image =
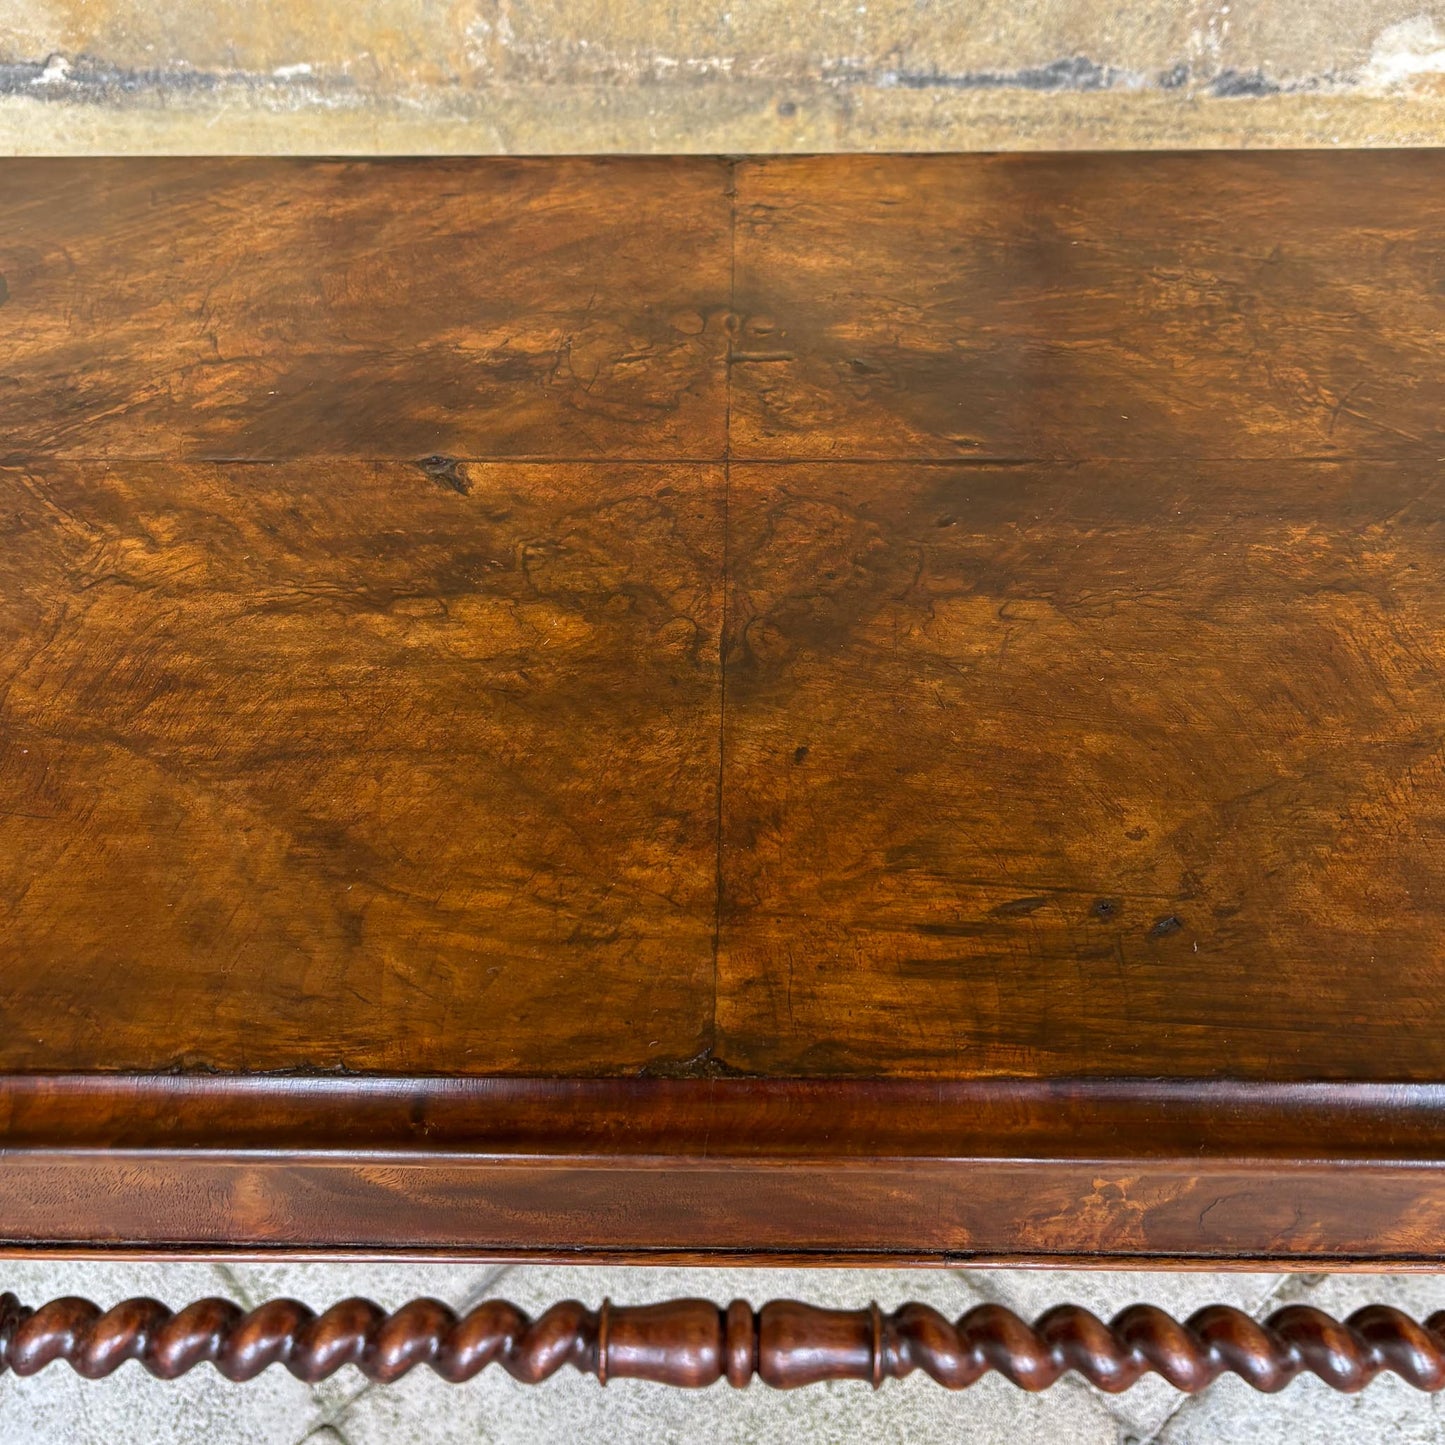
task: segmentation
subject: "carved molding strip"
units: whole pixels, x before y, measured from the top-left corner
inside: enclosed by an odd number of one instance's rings
[[[312,1383],[350,1364],[374,1381],[388,1383],[425,1364],[449,1382],[464,1382],[495,1362],[521,1383],[540,1383],[567,1365],[601,1379],[638,1378],[681,1387],[704,1387],[724,1378],[740,1388],[756,1377],[779,1389],[838,1379],[868,1380],[876,1387],[920,1369],[946,1388],[963,1389],[994,1370],[1029,1392],[1046,1389],[1071,1369],[1104,1391],[1119,1392],[1151,1372],[1190,1394],[1231,1372],[1261,1391],[1278,1391],[1302,1373],[1312,1373],[1336,1390],[1353,1393],[1387,1370],[1425,1392],[1445,1388],[1445,1310],[1420,1323],[1386,1305],[1368,1305],[1342,1322],[1306,1305],[1282,1308],[1262,1323],[1231,1306],[1207,1306],[1182,1323],[1153,1306],[1131,1305],[1107,1324],[1079,1306],[1059,1305],[1030,1325],[1000,1305],[979,1305],[953,1323],[928,1305],[840,1310],[776,1300],[757,1310],[742,1300],[719,1306],[696,1298],[638,1307],[559,1302],[534,1320],[506,1301],[486,1301],[461,1317],[441,1302],[420,1298],[389,1314],[367,1300],[348,1299],[319,1315],[293,1300],[275,1300],[247,1313],[229,1301],[205,1298],[175,1313],[153,1299],[131,1299],[103,1312],[90,1301],[67,1297],[33,1309],[0,1294],[0,1370],[27,1377],[60,1360],[87,1378],[101,1378],[133,1359],[159,1379],[172,1379],[207,1361],[232,1381],[250,1380],[274,1363]]]

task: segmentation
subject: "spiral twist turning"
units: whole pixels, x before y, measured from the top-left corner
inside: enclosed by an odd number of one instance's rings
[[[737,1387],[756,1377],[780,1389],[831,1379],[861,1379],[877,1384],[920,1370],[948,1389],[963,1389],[993,1370],[1027,1391],[1046,1390],[1070,1369],[1108,1393],[1126,1390],[1146,1374],[1156,1374],[1181,1391],[1194,1394],[1229,1372],[1261,1391],[1278,1391],[1302,1373],[1312,1373],[1335,1390],[1357,1392],[1386,1370],[1424,1392],[1445,1388],[1445,1310],[1420,1323],[1386,1305],[1367,1306],[1341,1322],[1308,1305],[1283,1308],[1261,1322],[1230,1306],[1208,1306],[1181,1323],[1154,1306],[1131,1305],[1107,1324],[1079,1305],[1059,1305],[1030,1325],[1002,1306],[979,1305],[953,1323],[928,1305],[907,1304],[894,1311],[826,1309],[780,1300],[756,1310],[741,1300],[723,1308],[696,1298],[649,1306],[590,1309],[575,1301],[557,1303],[534,1320],[508,1301],[487,1301],[461,1316],[440,1301],[419,1298],[391,1314],[363,1298],[345,1300],[319,1315],[295,1300],[275,1300],[247,1313],[226,1299],[204,1299],[175,1312],[153,1299],[131,1299],[105,1312],[86,1299],[62,1298],[32,1310],[9,1294],[0,1295],[0,1370],[27,1377],[60,1360],[87,1378],[101,1378],[133,1359],[159,1379],[172,1379],[207,1361],[232,1381],[250,1380],[275,1363],[311,1383],[352,1364],[373,1382],[390,1383],[423,1364],[450,1382],[463,1382],[495,1362],[521,1383],[538,1384],[566,1365],[606,1380],[627,1377],[697,1388],[724,1378]]]

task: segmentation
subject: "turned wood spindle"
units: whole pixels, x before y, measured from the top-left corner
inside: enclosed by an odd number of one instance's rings
[[[537,1384],[567,1365],[606,1382],[626,1377],[693,1389],[723,1380],[742,1388],[755,1377],[780,1390],[846,1378],[880,1384],[920,1370],[948,1389],[963,1389],[993,1370],[1028,1392],[1046,1389],[1071,1369],[1103,1391],[1120,1392],[1152,1372],[1189,1394],[1232,1372],[1260,1391],[1278,1391],[1302,1373],[1312,1373],[1336,1391],[1356,1392],[1387,1370],[1424,1392],[1445,1388],[1445,1310],[1420,1323],[1389,1306],[1369,1305],[1341,1322],[1310,1306],[1288,1306],[1261,1322],[1230,1306],[1208,1305],[1181,1323],[1151,1305],[1131,1305],[1107,1324],[1080,1306],[1059,1305],[1030,1325],[1000,1305],[978,1305],[953,1323],[929,1306],[910,1302],[886,1314],[875,1304],[856,1310],[828,1309],[782,1299],[755,1311],[743,1300],[721,1308],[701,1298],[592,1311],[576,1301],[559,1302],[534,1320],[506,1301],[487,1301],[461,1316],[437,1300],[418,1299],[389,1314],[368,1300],[348,1299],[318,1315],[297,1300],[275,1300],[247,1313],[228,1300],[204,1299],[175,1312],[153,1299],[131,1299],[105,1312],[83,1298],[62,1298],[32,1310],[9,1293],[0,1297],[0,1370],[27,1377],[60,1360],[87,1378],[101,1378],[133,1359],[158,1378],[173,1379],[207,1360],[234,1382],[252,1379],[274,1363],[313,1383],[351,1364],[373,1381],[389,1384],[420,1364],[459,1384],[496,1362],[520,1383]]]

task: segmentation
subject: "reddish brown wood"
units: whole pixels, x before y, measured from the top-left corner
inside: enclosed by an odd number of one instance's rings
[[[4,384],[0,386],[0,456],[421,459],[454,457],[722,457],[725,449],[725,369],[729,210],[727,163],[713,159],[267,160],[263,159],[7,159],[0,180],[6,223],[0,239],[0,273],[6,277]]]
[[[271,466],[50,463],[0,472],[0,673],[5,679],[5,766],[0,771],[0,896],[4,901],[0,1058],[18,1071],[92,1069],[430,1073],[627,1074],[697,1055],[711,1035],[723,500],[721,468],[678,464],[466,465],[449,479],[418,465],[323,461]]]
[[[1009,1160],[1025,1166],[1036,1161],[1119,1157],[1121,1140],[1139,1162],[1190,1159],[1206,1170],[1222,1161],[1272,1163],[1436,1164],[1445,1152],[1445,1084],[1255,1082],[1190,1079],[961,1080],[485,1078],[192,1074],[0,1074],[0,1122],[11,1157],[56,1151],[311,1158],[536,1162],[609,1161],[637,1168],[676,1162],[724,1163]]]
[[[1435,347],[1445,316],[1439,253],[1431,238],[1445,219],[1445,152],[1425,150],[1252,154],[771,157],[741,161],[736,170],[734,305],[739,317],[730,392],[734,458],[1204,459],[1445,455],[1445,385]]]
[[[995,1370],[1024,1391],[1044,1391],[1070,1371],[1112,1394],[1154,1373],[1182,1392],[1197,1393],[1228,1372],[1261,1391],[1278,1391],[1306,1372],[1338,1391],[1354,1393],[1387,1371],[1423,1392],[1445,1389],[1445,1310],[1421,1323],[1380,1304],[1364,1307],[1341,1322],[1310,1306],[1287,1306],[1261,1322],[1230,1306],[1207,1306],[1181,1324],[1154,1306],[1131,1305],[1106,1324],[1080,1306],[1060,1305],[1031,1325],[1000,1305],[977,1306],[952,1323],[930,1306],[909,1303],[893,1311],[824,1309],[789,1300],[769,1302],[756,1312],[742,1300],[723,1308],[697,1298],[629,1308],[605,1302],[595,1312],[572,1300],[554,1305],[535,1321],[504,1300],[482,1303],[461,1316],[435,1299],[416,1300],[389,1315],[367,1299],[348,1299],[319,1315],[294,1300],[275,1300],[247,1313],[227,1300],[206,1298],[175,1313],[153,1299],[131,1299],[104,1312],[87,1300],[66,1297],[31,1311],[9,1293],[0,1297],[0,1368],[27,1377],[60,1360],[88,1379],[102,1378],[133,1359],[159,1379],[172,1379],[207,1361],[231,1381],[250,1380],[275,1363],[311,1383],[351,1365],[373,1381],[390,1384],[422,1364],[456,1384],[497,1363],[520,1383],[539,1384],[567,1365],[606,1381],[629,1377],[692,1389],[726,1380],[739,1388],[758,1378],[773,1388],[790,1389],[831,1380],[862,1380],[874,1386],[921,1371],[948,1389],[964,1389]]]
[[[1440,505],[1445,154],[495,162],[12,162],[1,165],[4,358],[0,374],[0,1247],[751,1257],[1428,1263],[1445,1259],[1444,811],[1445,544]]]
[[[7,1158],[5,1238],[11,1248],[45,1252],[87,1244],[98,1251],[145,1249],[314,1257],[325,1252],[722,1263],[752,1261],[952,1264],[1024,1262],[1066,1265],[1078,1258],[1113,1265],[1212,1263],[1315,1269],[1372,1262],[1378,1267],[1438,1264],[1445,1230],[1445,1174],[1437,1165],[1235,1164],[1225,1161],[835,1161],[817,1166],[799,1160],[701,1163],[665,1159],[502,1162],[434,1157],[420,1160],[123,1154],[118,1156],[48,1152]]]
[[[1445,674],[1434,641],[1445,635],[1445,516],[1420,463],[1134,463],[1069,465],[734,464],[730,467],[720,955],[715,1059],[749,1075],[1117,1076],[1434,1081],[1445,1068],[1442,734],[1445,730]]]
[[[1360,1262],[1408,1268],[1438,1258],[1445,1225],[1441,1090],[1434,1086],[1267,1085],[1129,1081],[929,1083],[896,1081],[248,1079],[173,1077],[3,1079],[5,1235],[12,1247],[229,1252],[366,1252],[588,1258],[978,1261],[1249,1262],[1315,1268]]]

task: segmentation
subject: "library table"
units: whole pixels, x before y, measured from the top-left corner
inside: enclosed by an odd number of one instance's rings
[[[1411,1269],[1445,1260],[1445,151],[1361,153],[369,161],[125,159],[0,161],[0,1243],[8,1254],[249,1255]],[[278,1362],[311,1380],[349,1363],[384,1381],[422,1363],[461,1380],[494,1360],[529,1382],[564,1366],[688,1385],[930,1375],[955,1388],[994,1368],[1032,1390],[1072,1368],[1112,1390],[1151,1370],[1192,1391],[1227,1370],[1274,1389],[1305,1369],[1350,1390],[1387,1368],[1430,1390],[1445,1384],[1445,1315],[1418,1324],[1382,1304],[1341,1323],[1299,1306],[1261,1323],[1219,1306],[1180,1324],[1142,1305],[1106,1324],[1065,1304],[1029,1326],[1001,1309],[825,1311],[794,1302],[514,1309],[295,1305],[21,1303],[0,1300],[0,1367],[27,1374],[58,1358],[96,1376],[133,1357],[164,1377],[208,1360],[238,1379]]]

